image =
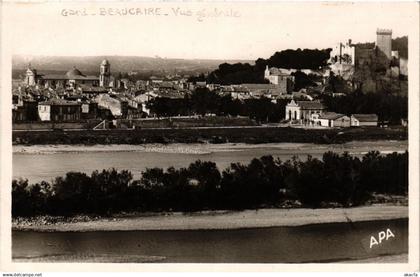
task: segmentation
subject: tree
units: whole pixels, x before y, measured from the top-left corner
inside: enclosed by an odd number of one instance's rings
[[[208,113],[216,113],[219,105],[219,97],[215,92],[211,91],[207,88],[198,88],[193,91],[191,97],[192,109],[195,113],[203,115],[203,116]]]

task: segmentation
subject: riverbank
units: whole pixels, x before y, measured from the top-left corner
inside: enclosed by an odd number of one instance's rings
[[[56,222],[49,220],[49,222],[38,220],[24,220],[14,219],[12,223],[12,229],[22,231],[59,232],[117,231],[162,230],[214,230],[292,226],[298,226],[316,224],[350,222],[385,220],[408,218],[408,207],[404,206],[385,204],[373,204],[375,205],[350,208],[308,209],[304,208],[288,209],[267,209],[236,211],[210,211],[190,213],[147,213],[121,214],[106,218],[95,217],[55,218]]]
[[[161,143],[210,143],[214,144],[227,143],[244,143],[253,144],[286,142],[301,143],[332,144],[339,144],[352,141],[379,140],[408,140],[408,135],[407,128],[401,127],[390,128],[366,127],[335,129],[331,128],[323,129],[311,129],[284,127],[262,126],[241,126],[232,127],[172,128],[131,129],[127,130],[116,129],[106,130],[69,130],[63,131],[59,130],[51,131],[13,131],[12,138],[13,145],[35,145],[58,144],[67,144],[71,145],[80,144],[86,145],[103,144],[132,144],[136,145],[140,144]]]
[[[321,153],[328,151],[333,151],[338,152],[347,151],[351,154],[365,154],[373,148],[383,154],[388,154],[393,152],[404,153],[408,148],[408,141],[404,140],[396,141],[383,140],[385,141],[353,141],[340,144],[319,145],[310,143],[270,143],[256,144],[234,143],[212,144],[199,144],[195,143],[189,144],[178,143],[170,144],[153,144],[139,145],[121,144],[99,145],[67,145],[63,144],[43,145],[13,145],[13,154],[41,154],[72,153],[101,152],[105,153],[110,152],[131,152],[154,153],[177,154],[194,154],[201,155],[219,152],[232,152],[256,149],[269,149],[273,151],[279,150],[296,155],[300,154],[301,152],[311,154],[315,151]]]

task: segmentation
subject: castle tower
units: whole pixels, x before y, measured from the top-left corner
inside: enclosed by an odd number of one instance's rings
[[[391,60],[392,54],[391,56],[392,44],[391,46],[392,40],[392,30],[386,29],[377,29],[377,38],[376,45],[379,50],[389,59],[387,60]]]
[[[103,60],[100,66],[100,70],[99,83],[100,87],[105,87],[109,86],[111,74],[110,69],[110,64],[107,59]]]

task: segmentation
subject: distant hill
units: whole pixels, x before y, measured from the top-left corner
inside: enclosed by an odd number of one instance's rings
[[[57,56],[23,56],[15,55],[12,61],[12,70],[20,72],[26,68],[30,62],[32,67],[42,72],[48,72],[52,71],[59,72],[65,72],[75,67],[87,74],[99,72],[99,65],[103,59],[108,59],[111,65],[111,72],[129,72],[133,71],[142,72],[156,72],[156,74],[167,73],[174,73],[193,74],[210,72],[214,70],[222,63],[253,62],[246,60],[230,60],[184,59],[174,59],[154,57],[124,56],[75,56],[71,57]]]

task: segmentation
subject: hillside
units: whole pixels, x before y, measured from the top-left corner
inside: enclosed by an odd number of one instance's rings
[[[217,68],[219,64],[227,62],[231,63],[242,62],[253,62],[245,60],[219,60],[197,59],[190,60],[184,59],[174,59],[154,57],[126,56],[89,56],[85,57],[81,56],[71,56],[67,57],[61,56],[23,56],[17,55],[13,56],[12,67],[15,72],[21,71],[27,68],[28,64],[31,63],[32,67],[44,72],[49,71],[65,72],[75,66],[84,73],[93,73],[99,71],[99,65],[103,59],[108,59],[111,65],[111,72],[126,72],[135,71],[140,72],[173,73],[196,74],[197,72],[204,73],[211,71]]]

